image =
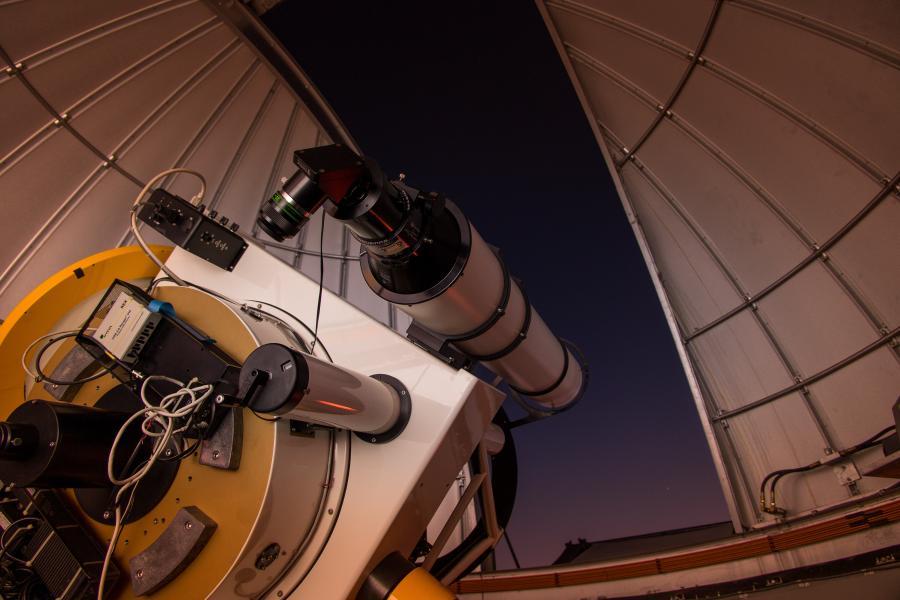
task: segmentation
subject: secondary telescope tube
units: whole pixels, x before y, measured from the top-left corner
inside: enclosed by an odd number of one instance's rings
[[[382,443],[399,435],[408,421],[410,404],[408,391],[398,380],[384,375],[367,376],[276,343],[261,345],[250,354],[242,367],[239,380],[242,395],[246,395],[248,406],[255,411],[357,432],[365,440]]]

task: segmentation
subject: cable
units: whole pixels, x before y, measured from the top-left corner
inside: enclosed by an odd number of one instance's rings
[[[212,384],[199,384],[198,378],[193,378],[186,384],[176,379],[161,375],[150,375],[144,379],[140,391],[140,397],[144,407],[128,418],[119,429],[112,443],[107,462],[107,475],[111,483],[120,487],[114,500],[115,510],[115,522],[112,536],[105,556],[98,583],[98,600],[103,600],[106,575],[116,546],[124,524],[125,515],[131,508],[137,486],[149,472],[165,450],[173,436],[186,430],[189,426],[191,417],[211,395],[213,388]],[[116,450],[129,426],[141,418],[141,431],[148,437],[155,441],[149,459],[131,474],[120,478],[116,475],[114,466]],[[176,391],[163,396],[157,405],[152,403],[147,399],[147,388],[151,381],[163,381],[178,386]],[[122,499],[130,490],[130,494],[126,509],[122,511]],[[176,428],[176,420],[186,418],[188,422]],[[154,425],[160,427],[159,431],[152,430]]]
[[[259,304],[267,306],[280,311],[298,323],[312,336],[316,337],[316,332],[312,329],[303,321],[298,317],[292,313],[282,308],[267,302],[259,300],[248,300],[247,303],[252,304]],[[319,338],[318,345],[324,353],[329,361],[333,363],[334,361],[323,341]],[[263,313],[269,315],[275,317],[270,313]]]
[[[805,472],[818,468],[824,464],[820,459],[814,462],[804,466],[782,469],[771,472],[765,476],[760,485],[760,507],[762,511],[772,514],[781,514],[785,511],[777,506],[775,494],[777,484],[783,477],[791,474]],[[896,431],[896,425],[891,425],[863,441],[846,449],[837,451],[841,457],[846,457],[875,446],[883,441],[883,436],[892,431]],[[769,497],[767,502],[766,486],[770,479]]]
[[[508,528],[503,530],[503,536],[505,539],[512,558],[517,569],[521,569],[519,561],[515,552],[510,538],[508,532]]]
[[[23,369],[34,381],[38,382],[45,381],[57,385],[78,385],[95,380],[109,373],[112,368],[111,366],[104,367],[97,373],[85,378],[68,381],[55,379],[44,374],[40,366],[43,355],[49,347],[61,340],[78,335],[81,330],[69,330],[67,331],[53,332],[40,337],[34,340],[26,349],[23,353],[21,360]],[[38,352],[34,361],[34,371],[28,366],[28,355],[36,345],[42,341],[50,339]],[[95,331],[93,329],[86,329],[85,332]]]
[[[161,172],[151,178],[138,194],[135,199],[130,212],[130,228],[137,242],[146,255],[167,275],[180,285],[185,285],[185,282],[172,272],[150,249],[144,240],[138,228],[137,221],[137,211],[143,203],[144,197],[155,183],[169,175],[177,173],[184,173],[196,176],[200,181],[201,189],[191,200],[192,204],[199,205],[206,192],[206,181],[200,173],[186,168],[172,168]]]
[[[320,232],[320,247],[319,251],[320,265],[320,278],[319,282],[317,303],[313,339],[311,346],[311,354],[314,350],[318,339],[318,331],[322,297],[324,284],[324,244],[325,216],[323,212],[322,216]]]
[[[293,327],[283,319],[272,313],[252,305],[262,305],[270,307],[281,312],[300,325],[311,336],[317,338],[315,331],[296,315],[283,308],[266,301],[253,299],[239,300],[231,298],[213,290],[189,281],[185,281],[186,286],[195,288],[236,306],[242,311],[261,319],[261,314],[283,325],[302,341],[299,335]],[[148,293],[152,293],[159,284],[167,281],[176,283],[172,278],[162,277],[153,281],[148,288]],[[333,358],[322,340],[318,338],[318,343],[329,362],[334,362]],[[313,354],[313,349],[309,348],[308,354]]]
[[[57,385],[78,385],[92,381],[100,378],[111,372],[113,365],[101,366],[100,371],[87,377],[75,380],[67,381],[55,379],[45,374],[41,369],[41,364],[44,354],[50,346],[62,339],[70,337],[75,337],[77,333],[73,334],[66,334],[52,339],[39,350],[35,356],[34,365],[35,370],[38,375],[38,380],[45,381]]]
[[[252,414],[257,418],[263,421],[270,422],[276,422],[282,419],[276,416],[277,417],[267,417],[262,415],[258,413],[253,409],[249,409]]]

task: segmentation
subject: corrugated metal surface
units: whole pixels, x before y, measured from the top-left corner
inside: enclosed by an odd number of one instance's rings
[[[539,5],[615,178],[676,337],[736,524],[747,527],[772,518],[758,510],[758,487],[765,474],[776,469],[803,465],[822,458],[827,449],[848,448],[891,424],[890,407],[900,392],[897,334],[900,321],[900,209],[897,184],[900,167],[900,7],[896,1],[728,0],[653,1],[603,0],[539,0]],[[779,485],[779,503],[795,514],[883,488],[890,480],[863,478],[853,488],[842,485],[831,467],[785,478]],[[877,450],[856,457],[860,467],[877,457]]]
[[[0,1],[0,118],[0,235],[0,316],[4,316],[36,284],[78,258],[128,241],[128,209],[144,181],[166,168],[181,166],[201,171],[208,180],[207,204],[251,232],[259,203],[292,171],[292,150],[338,139],[353,143],[313,87],[243,5],[207,3],[194,0],[152,0],[56,2],[51,0]],[[330,258],[325,261],[325,283],[380,320],[394,322],[392,311],[365,286],[356,263]],[[357,256],[359,247],[330,217],[325,223],[325,253]],[[319,258],[274,248],[276,254],[318,280]],[[195,180],[185,175],[162,182],[171,190],[188,198],[194,193]],[[300,241],[300,248],[315,255],[319,249],[319,221],[315,221]]]

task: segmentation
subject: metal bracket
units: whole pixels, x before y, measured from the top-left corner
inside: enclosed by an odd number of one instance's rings
[[[428,352],[433,356],[443,361],[452,367],[459,369],[468,368],[471,364],[471,360],[463,353],[452,346],[451,342],[426,328],[414,320],[407,329],[407,337],[416,345]]]
[[[150,595],[161,589],[178,576],[200,553],[216,529],[218,525],[194,505],[179,510],[168,527],[147,549],[130,559],[129,563],[133,593],[139,596]]]
[[[226,414],[216,429],[212,436],[202,441],[200,448],[199,462],[204,465],[225,470],[238,470],[241,461],[243,438],[243,410],[239,408],[231,408]]]
[[[100,365],[93,356],[80,346],[75,345],[62,358],[50,375],[52,379],[60,381],[76,381],[91,375],[99,369]],[[60,385],[47,382],[42,385],[53,398],[59,401],[70,402],[80,388],[81,384],[71,385]]]

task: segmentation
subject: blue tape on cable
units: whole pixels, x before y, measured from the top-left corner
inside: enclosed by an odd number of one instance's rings
[[[148,304],[148,308],[151,312],[164,314],[165,316],[175,317],[175,310],[171,303],[166,302],[159,300],[154,299]]]

